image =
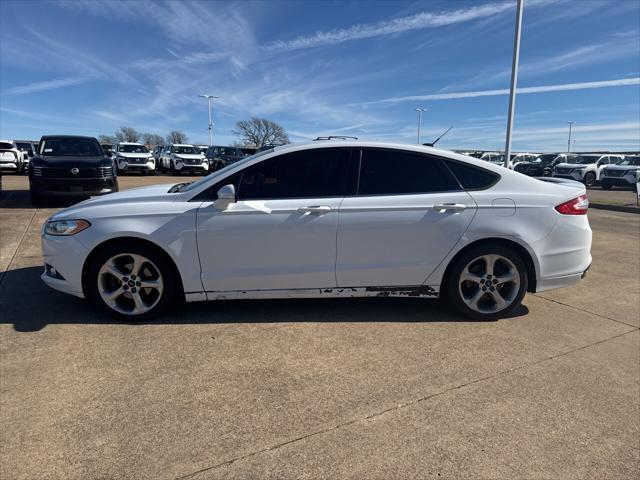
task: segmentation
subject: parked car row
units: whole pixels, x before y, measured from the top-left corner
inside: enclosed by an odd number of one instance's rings
[[[4,171],[8,172],[25,173],[28,167],[30,159],[33,155],[36,147],[33,143],[25,141],[0,140],[0,172]]]

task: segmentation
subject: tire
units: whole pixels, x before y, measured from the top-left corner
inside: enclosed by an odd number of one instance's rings
[[[83,280],[83,290],[88,299],[116,318],[128,321],[142,321],[156,317],[170,308],[176,300],[179,289],[174,267],[162,253],[151,247],[139,244],[116,243],[105,248],[92,258],[85,269]],[[143,288],[145,280],[150,285],[155,283],[157,287]],[[138,297],[138,302],[134,301],[134,296]],[[108,301],[110,294],[112,299]]]
[[[32,205],[37,207],[43,205],[45,200],[43,196],[30,189],[30,200]]]
[[[587,172],[584,177],[583,182],[585,186],[590,187],[594,185],[596,181],[596,177],[595,173],[591,172]]]
[[[551,177],[552,175],[552,170],[550,169],[544,169],[542,173],[542,176],[545,177]]]
[[[444,285],[449,302],[456,310],[465,316],[479,321],[491,321],[506,316],[520,306],[528,287],[528,278],[526,265],[521,257],[513,249],[500,245],[485,244],[470,248],[455,258],[448,271]],[[494,270],[490,275],[487,271],[487,259],[494,262]],[[513,280],[503,282],[499,280],[508,276]],[[504,306],[499,306],[498,298],[505,302]]]
[[[610,183],[606,182],[601,182],[601,186],[603,189],[608,190],[612,188],[612,185]]]
[[[171,162],[170,167],[170,172],[172,176],[177,176],[179,173],[175,168],[174,164],[175,163]]]

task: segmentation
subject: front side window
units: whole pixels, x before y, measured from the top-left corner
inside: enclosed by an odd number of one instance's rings
[[[413,194],[452,191],[459,191],[460,187],[440,159],[421,154],[388,149],[363,149],[358,190],[358,195],[378,195]]]
[[[345,192],[350,154],[350,149],[324,149],[300,151],[282,155],[248,168],[242,172],[237,194],[239,200],[268,199],[305,198],[343,196]]]

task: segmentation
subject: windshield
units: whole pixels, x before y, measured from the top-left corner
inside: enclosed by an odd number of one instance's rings
[[[628,165],[635,166],[640,166],[640,156],[634,156],[632,157],[626,157],[623,161],[618,164],[624,166],[630,166]]]
[[[242,156],[243,154],[240,149],[233,147],[219,147],[218,151],[219,155],[230,156]]]
[[[239,166],[241,166],[259,157],[274,152],[273,148],[271,149],[262,151],[242,159],[237,162],[230,164],[208,175],[197,181],[185,184],[173,192],[186,192],[195,189],[211,180],[211,179],[223,176],[230,170]]]
[[[0,149],[4,150],[8,150],[13,149],[13,145],[11,143],[5,142],[0,142]]]
[[[30,150],[32,147],[30,143],[22,142],[16,142],[16,145],[18,149],[23,150]]]
[[[597,163],[597,162],[600,157],[598,156],[580,156],[576,157],[576,161],[573,163],[582,164],[590,164]]]
[[[542,163],[544,164],[553,162],[557,157],[557,155],[555,154],[542,154],[544,155],[540,155],[533,161],[536,163]]]
[[[103,154],[102,150],[97,141],[92,139],[70,138],[62,138],[60,139],[49,139],[43,140],[40,147],[43,156],[102,156]]]
[[[132,145],[122,144],[118,146],[118,150],[119,152],[128,153],[148,153],[148,149],[143,145]]]
[[[174,146],[170,149],[172,153],[183,154],[198,154],[199,152],[192,146]]]

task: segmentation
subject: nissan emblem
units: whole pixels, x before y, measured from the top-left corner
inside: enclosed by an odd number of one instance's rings
[[[72,174],[77,175],[79,173],[79,169],[74,167],[70,170]]]

